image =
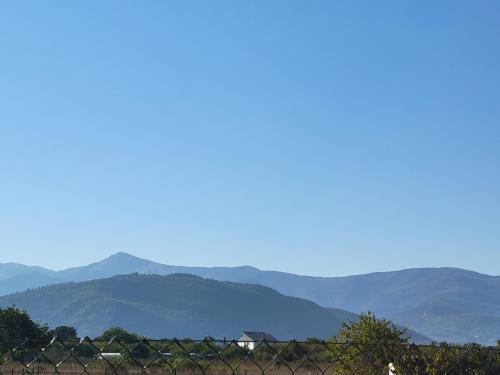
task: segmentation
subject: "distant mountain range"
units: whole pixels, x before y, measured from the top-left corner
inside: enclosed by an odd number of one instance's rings
[[[494,344],[500,337],[500,277],[487,275],[465,270],[450,268],[416,269],[342,277],[312,277],[272,271],[262,271],[252,267],[217,267],[213,268],[170,266],[149,261],[124,253],[118,253],[102,261],[87,266],[74,268],[56,272],[42,268],[11,264],[0,265],[0,294],[6,294],[21,290],[59,282],[92,280],[116,275],[133,273],[166,275],[176,273],[185,273],[222,281],[258,284],[275,289],[285,295],[303,298],[313,301],[322,306],[339,308],[357,313],[371,311],[380,317],[385,317],[438,341],[462,342],[476,342],[484,344]]]

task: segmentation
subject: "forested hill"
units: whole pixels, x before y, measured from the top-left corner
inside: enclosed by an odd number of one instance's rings
[[[243,330],[268,331],[280,339],[304,339],[312,336],[326,338],[335,335],[341,323],[332,313],[312,302],[298,298],[285,296],[270,288],[257,285],[215,281],[191,275],[179,274],[164,276],[134,274],[84,282],[58,284],[0,297],[0,306],[5,307],[14,305],[29,312],[34,320],[44,322],[53,327],[61,325],[75,326],[81,335],[97,336],[107,328],[117,326],[154,338],[169,337],[184,337],[199,338],[207,336],[237,338]]]

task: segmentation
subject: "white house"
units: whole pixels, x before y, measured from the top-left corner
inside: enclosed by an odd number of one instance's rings
[[[267,333],[263,332],[256,332],[244,331],[241,336],[238,340],[238,345],[243,348],[250,350],[254,350],[261,341],[264,340],[272,342],[273,341],[278,341],[275,337]]]

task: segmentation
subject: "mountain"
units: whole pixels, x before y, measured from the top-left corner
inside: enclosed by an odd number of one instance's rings
[[[191,274],[207,278],[226,281],[257,283],[261,271],[256,268],[248,266],[236,267],[193,267],[166,265],[140,258],[124,252],[119,252],[103,260],[86,266],[72,268],[56,272],[58,278],[70,281],[83,281],[114,276],[116,275],[133,273],[165,275],[177,273]]]
[[[186,273],[223,281],[258,284],[272,288],[286,295],[308,299],[322,306],[339,308],[357,313],[371,311],[380,317],[384,317],[407,327],[438,341],[447,341],[459,343],[474,342],[485,344],[495,344],[500,337],[500,277],[486,275],[470,271],[452,268],[428,268],[376,273],[343,277],[313,277],[273,271],[262,271],[253,267],[217,267],[213,268],[170,266],[149,261],[124,253],[118,253],[102,261],[86,266],[50,273],[39,278],[33,277],[21,286],[13,279],[3,279],[0,290],[4,293],[18,291],[28,287],[35,287],[51,283],[55,280],[66,281],[80,281],[106,277],[133,272],[166,275],[174,273]],[[0,265],[0,276],[4,266]]]
[[[29,266],[13,263],[6,263],[4,264],[0,264],[0,295],[3,295],[29,288],[56,283],[61,281],[56,272],[39,267]]]
[[[416,269],[331,279],[329,288],[332,296],[328,303],[355,311],[369,310],[413,329],[438,341],[467,342],[477,342],[493,346],[500,337],[500,278],[464,270],[449,268]]]
[[[311,336],[326,338],[333,336],[338,330],[341,323],[332,313],[312,302],[298,298],[285,296],[272,289],[258,285],[216,281],[186,274],[177,274],[166,276],[136,274],[76,283],[58,284],[0,297],[0,307],[15,305],[28,311],[34,320],[48,323],[52,327],[60,325],[71,325],[77,327],[81,335],[97,336],[111,326],[120,326],[132,331],[154,338],[171,337],[186,337],[199,338],[207,336],[236,338],[245,330],[267,331],[280,339],[304,339]]]

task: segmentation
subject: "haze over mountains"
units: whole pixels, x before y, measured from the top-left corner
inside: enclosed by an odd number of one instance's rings
[[[357,313],[371,310],[380,317],[385,317],[438,341],[465,342],[477,342],[485,344],[494,344],[500,337],[500,277],[486,275],[464,270],[451,268],[417,269],[342,277],[312,277],[272,271],[262,271],[252,267],[218,267],[214,268],[188,267],[164,265],[135,257],[125,253],[119,253],[102,261],[87,266],[74,268],[56,272],[41,268],[10,264],[0,265],[0,294],[6,294],[21,290],[59,282],[92,280],[116,275],[133,273],[166,275],[174,273],[185,273],[222,281],[258,284],[275,289],[285,295],[299,297],[313,301],[322,306],[340,308]]]

